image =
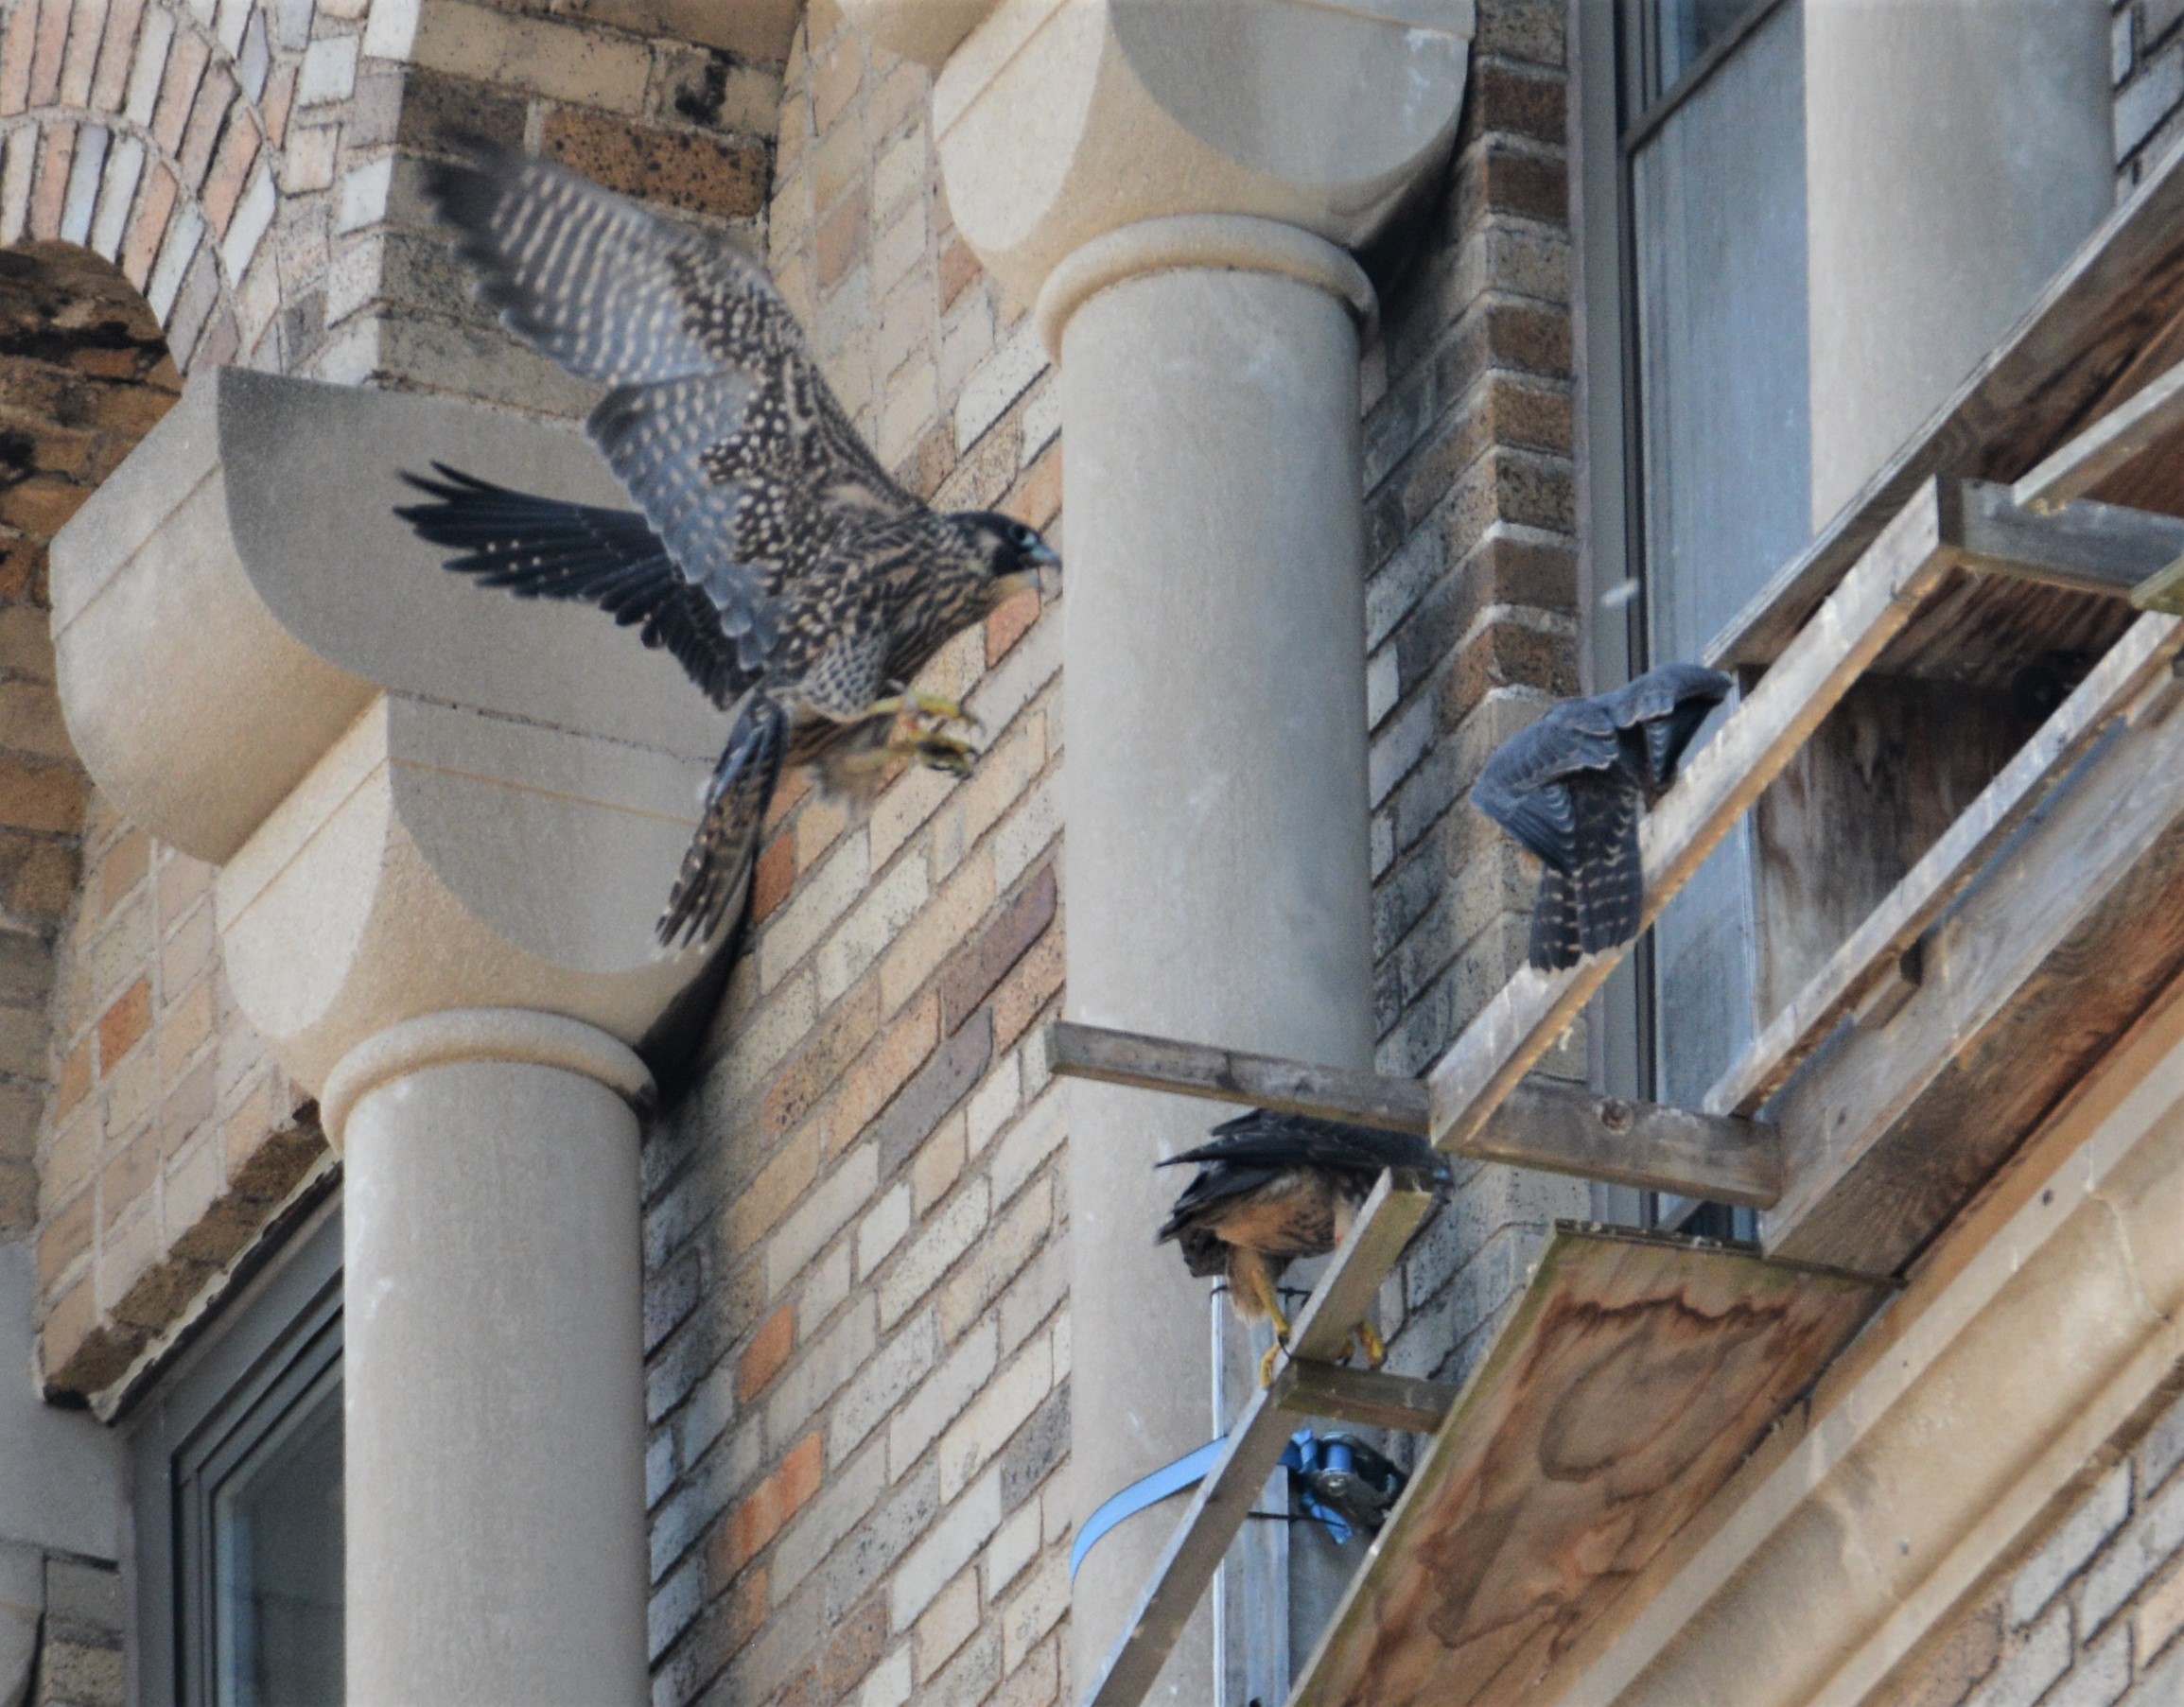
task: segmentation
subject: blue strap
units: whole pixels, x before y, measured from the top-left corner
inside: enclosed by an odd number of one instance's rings
[[[1073,1545],[1070,1570],[1073,1580],[1090,1548],[1126,1519],[1201,1481],[1209,1473],[1228,1445],[1226,1437],[1217,1438],[1134,1482],[1103,1503],[1084,1524]]]
[[[1229,1444],[1224,1436],[1135,1481],[1102,1504],[1085,1524],[1073,1544],[1070,1571],[1073,1581],[1085,1557],[1095,1543],[1124,1521],[1206,1478]],[[1323,1448],[1309,1429],[1297,1431],[1278,1460],[1280,1467],[1297,1472],[1321,1467]],[[1338,1545],[1349,1541],[1350,1527],[1339,1515],[1306,1493],[1303,1502],[1308,1513],[1327,1526]]]

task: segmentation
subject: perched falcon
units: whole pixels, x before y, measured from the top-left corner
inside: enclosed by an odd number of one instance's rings
[[[1231,1303],[1246,1320],[1272,1319],[1279,1343],[1262,1362],[1262,1384],[1270,1379],[1275,1352],[1287,1339],[1290,1327],[1279,1305],[1275,1285],[1290,1261],[1330,1253],[1347,1236],[1354,1214],[1384,1170],[1404,1170],[1424,1176],[1444,1192],[1452,1181],[1447,1162],[1421,1136],[1256,1109],[1211,1129],[1211,1141],[1155,1164],[1163,1167],[1194,1162],[1199,1169],[1174,1205],[1157,1239],[1179,1242],[1188,1270],[1197,1277],[1227,1276]],[[1386,1351],[1369,1322],[1359,1327],[1369,1360],[1376,1367]]]
[[[1540,858],[1545,865],[1531,926],[1529,959],[1534,967],[1546,971],[1573,967],[1581,957],[1629,940],[1637,933],[1643,911],[1643,877],[1637,832],[1641,812],[1669,787],[1690,739],[1734,685],[1726,674],[1689,663],[1658,668],[1608,693],[1563,702],[1501,746],[1489,759],[1471,795],[1474,804]]]
[[[702,691],[737,717],[705,798],[705,813],[656,929],[663,946],[707,938],[739,916],[766,810],[784,765],[817,764],[830,788],[865,793],[898,755],[962,775],[970,750],[939,725],[968,719],[954,704],[908,692],[906,683],[946,640],[1060,562],[1030,526],[995,513],[937,514],[914,499],[881,467],[821,377],[797,322],[760,268],[725,240],[681,227],[555,165],[485,142],[463,141],[458,161],[428,165],[425,188],[488,303],[512,331],[577,376],[611,387],[589,416],[586,430],[642,514],[512,491],[438,464],[438,478],[403,477],[433,500],[398,511],[425,539],[461,551],[446,566],[516,594],[593,602],[673,654]]]

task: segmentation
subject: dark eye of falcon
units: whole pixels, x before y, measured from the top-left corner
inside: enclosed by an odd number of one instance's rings
[[[1022,523],[1016,523],[1011,526],[1008,531],[1009,542],[1020,549],[1029,550],[1035,547],[1038,542],[1038,537],[1032,529]]]

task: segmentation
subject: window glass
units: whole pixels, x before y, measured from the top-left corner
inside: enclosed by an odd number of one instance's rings
[[[1809,535],[1809,480],[1801,6],[1776,5],[1671,111],[1649,123],[1629,159],[1638,409],[1642,581],[1647,594],[1648,645],[1653,661],[1695,658]],[[1741,826],[1663,914],[1654,936],[1656,1092],[1664,1100],[1693,1106],[1752,1036],[1752,932],[1749,826]],[[1687,42],[1726,27],[1744,8],[1709,9],[1692,1],[1679,10]]]
[[[131,1418],[131,1459],[136,1532],[134,1570],[139,1632],[131,1653],[131,1701],[146,1707],[337,1707],[343,1698],[343,1583],[341,1223],[338,1199],[325,1204],[253,1281]]]
[[[212,1496],[216,1679],[218,1707],[337,1707],[342,1698],[342,1419],[338,1371],[329,1368],[232,1471]]]

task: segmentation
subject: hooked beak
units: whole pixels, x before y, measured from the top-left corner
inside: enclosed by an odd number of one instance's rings
[[[1050,547],[1041,541],[1024,554],[1023,562],[1036,572],[1037,584],[1042,598],[1050,598],[1060,589],[1062,558]]]

